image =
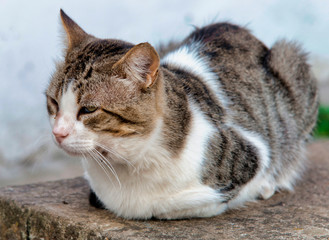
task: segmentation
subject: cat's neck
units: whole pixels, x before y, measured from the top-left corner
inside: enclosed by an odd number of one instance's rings
[[[131,139],[122,139],[122,141],[118,143],[117,147],[121,153],[125,153],[125,157],[130,164],[125,164],[129,172],[140,172],[149,169],[158,168],[160,169],[167,165],[172,156],[170,152],[163,144],[165,136],[164,129],[164,121],[163,117],[159,117],[155,121],[153,131],[147,136],[142,136],[137,138]],[[119,161],[122,162],[122,160]]]

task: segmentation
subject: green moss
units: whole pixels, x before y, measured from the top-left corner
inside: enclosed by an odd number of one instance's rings
[[[326,106],[322,105],[319,107],[318,120],[317,125],[315,131],[315,137],[318,138],[328,138],[329,136],[329,106]]]

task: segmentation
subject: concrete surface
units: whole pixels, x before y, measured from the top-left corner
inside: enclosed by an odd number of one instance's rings
[[[248,204],[248,207],[230,211],[220,216],[206,219],[197,219],[174,221],[160,221],[156,220],[144,221],[130,221],[119,218],[107,211],[93,208],[88,203],[89,188],[84,178],[77,178],[37,184],[0,188],[0,239],[107,239],[254,239],[329,239],[329,141],[312,143],[309,147],[310,166],[303,179],[297,186],[294,193],[284,192],[275,194],[271,199]]]

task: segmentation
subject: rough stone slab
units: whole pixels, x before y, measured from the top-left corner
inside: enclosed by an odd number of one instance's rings
[[[206,219],[197,219],[173,221],[160,221],[156,220],[144,221],[131,221],[116,217],[108,211],[92,208],[88,203],[89,187],[84,179],[80,178],[20,186],[0,188],[0,239],[109,239],[329,239],[329,141],[312,143],[309,148],[310,166],[303,179],[295,189],[295,193],[283,192],[275,194],[271,199],[248,204],[248,207],[230,211],[220,216]]]

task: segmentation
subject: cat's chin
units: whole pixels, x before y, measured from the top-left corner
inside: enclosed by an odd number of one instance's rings
[[[82,156],[84,154],[82,152],[78,152],[69,150],[63,149],[68,155],[76,157]]]
[[[66,152],[68,155],[76,157],[81,156],[84,154],[84,151],[81,151],[67,147],[63,146],[59,146],[59,148]]]

